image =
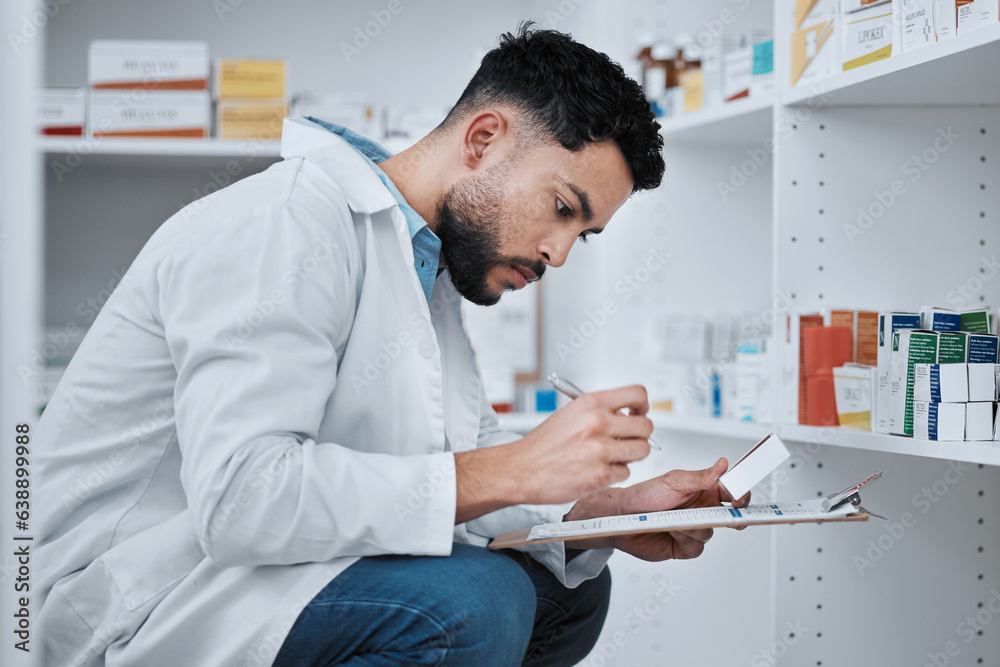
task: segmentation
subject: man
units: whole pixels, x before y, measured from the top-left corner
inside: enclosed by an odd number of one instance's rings
[[[501,430],[487,400],[461,318],[460,297],[488,305],[565,262],[574,240],[600,233],[633,191],[657,187],[663,174],[662,140],[640,89],[615,63],[564,35],[524,27],[491,52],[443,124],[412,148],[395,156],[347,130],[312,119],[285,120],[281,163],[180,211],[152,236],[87,334],[39,423],[35,440],[43,528],[38,553],[39,625],[47,665],[466,665],[573,665],[591,649],[603,623],[611,583],[605,564],[614,547],[651,560],[697,557],[712,531],[650,535],[493,553],[483,548],[497,533],[538,523],[721,502],[716,481],[727,465],[723,458],[707,471],[679,471],[624,489],[607,487],[628,477],[627,463],[646,457],[651,426],[645,389],[635,386],[586,395],[560,410],[523,439]]]

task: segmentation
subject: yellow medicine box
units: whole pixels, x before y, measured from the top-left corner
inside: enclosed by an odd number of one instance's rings
[[[283,99],[267,100],[220,100],[217,104],[217,137],[223,139],[252,139],[264,141],[280,139],[283,121],[288,114],[288,107]]]
[[[218,99],[233,98],[286,99],[286,61],[278,59],[254,59],[222,58],[217,60],[215,71],[215,94]]]

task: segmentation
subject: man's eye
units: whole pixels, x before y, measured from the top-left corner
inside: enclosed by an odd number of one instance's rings
[[[557,213],[562,216],[567,217],[572,215],[572,210],[560,200],[557,198]]]
[[[582,232],[578,237],[578,240],[583,243],[587,243],[588,236],[591,235],[586,232]]]

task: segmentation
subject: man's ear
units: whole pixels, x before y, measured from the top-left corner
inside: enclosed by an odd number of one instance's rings
[[[463,166],[471,170],[479,170],[495,161],[494,155],[508,137],[509,126],[506,118],[499,110],[491,109],[478,112],[464,125],[461,146],[461,158]]]

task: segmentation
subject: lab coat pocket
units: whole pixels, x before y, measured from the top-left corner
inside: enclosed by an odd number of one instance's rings
[[[117,584],[125,607],[131,611],[164,594],[192,571],[206,557],[195,534],[189,512],[185,510],[172,518],[134,535],[114,547],[101,557],[108,571]]]

